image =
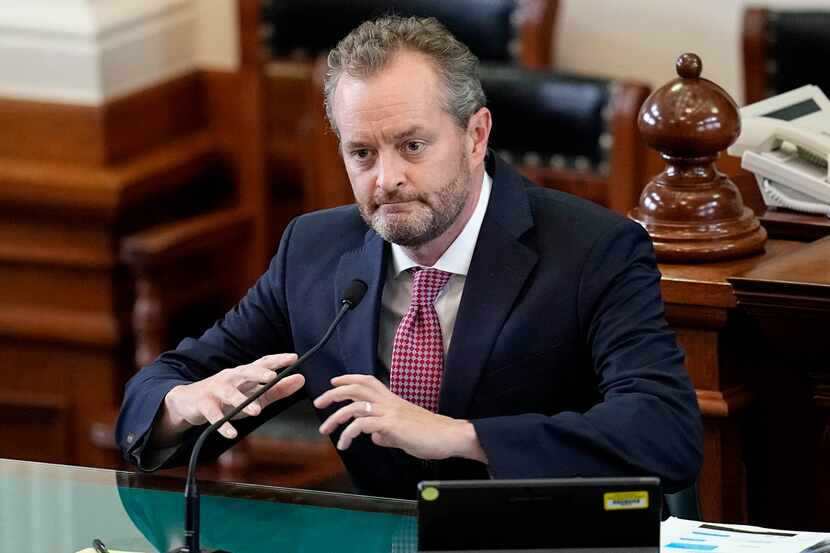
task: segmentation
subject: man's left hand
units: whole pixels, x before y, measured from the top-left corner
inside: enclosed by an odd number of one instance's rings
[[[346,450],[351,444],[352,440],[362,433],[370,434],[373,442],[378,446],[399,448],[418,458],[430,460],[444,459],[450,457],[463,457],[487,462],[473,426],[469,421],[456,419],[433,413],[401,398],[392,392],[377,379],[368,375],[342,375],[330,380],[333,387],[314,400],[315,407],[323,409],[334,403],[351,401],[332,414],[320,427],[320,432],[327,435],[340,426],[351,420],[342,433],[337,444],[337,449]]]

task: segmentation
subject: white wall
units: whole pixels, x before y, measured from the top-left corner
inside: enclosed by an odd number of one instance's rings
[[[555,63],[558,69],[583,73],[604,75],[617,78],[636,78],[656,87],[675,77],[674,62],[681,53],[691,51],[700,55],[703,62],[703,76],[720,84],[741,104],[743,100],[743,82],[741,44],[741,27],[744,6],[757,5],[797,8],[812,7],[830,8],[830,0],[598,0],[562,0],[556,40]]]
[[[238,4],[236,0],[194,0],[199,23],[197,31],[196,50],[197,61],[201,67],[214,69],[235,70],[239,65],[239,39]]]
[[[239,64],[237,0],[0,0],[0,97],[86,105],[100,105],[112,99],[155,85],[199,67],[234,70]]]

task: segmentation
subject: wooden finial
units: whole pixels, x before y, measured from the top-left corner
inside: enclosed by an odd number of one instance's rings
[[[699,56],[693,53],[684,53],[677,59],[676,66],[677,73],[681,78],[690,79],[694,79],[699,78],[702,72],[702,62]]]
[[[658,259],[678,261],[710,261],[744,256],[760,251],[766,240],[766,233],[751,210],[744,205],[738,188],[714,166],[718,155],[736,140],[740,132],[738,109],[733,99],[717,84],[701,78],[702,62],[697,54],[687,53],[677,58],[676,69],[679,77],[653,92],[640,109],[638,125],[643,141],[660,152],[667,165],[665,170],[645,186],[638,205],[628,215],[643,225],[652,237]]]

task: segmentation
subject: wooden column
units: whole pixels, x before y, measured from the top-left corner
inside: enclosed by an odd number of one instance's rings
[[[0,428],[0,456],[99,466],[115,466],[120,458],[112,449],[99,448],[102,437],[92,430],[102,414],[118,410],[126,378],[133,372],[130,315],[133,292],[131,282],[117,256],[121,238],[142,228],[189,214],[228,193],[220,152],[213,134],[205,128],[200,77],[194,72],[95,107],[0,98],[0,175],[0,360],[0,411],[9,416]]]

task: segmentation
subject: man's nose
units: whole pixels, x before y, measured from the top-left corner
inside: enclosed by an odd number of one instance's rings
[[[378,161],[378,172],[376,180],[376,187],[386,192],[391,192],[399,187],[403,185],[404,175],[403,163],[393,154],[380,154]]]

